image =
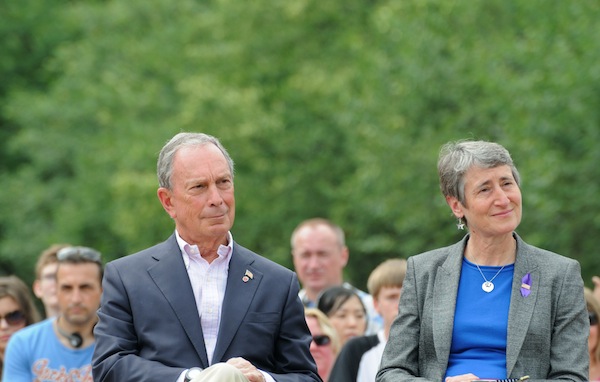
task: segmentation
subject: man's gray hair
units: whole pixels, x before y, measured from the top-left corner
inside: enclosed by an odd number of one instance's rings
[[[200,146],[208,144],[214,144],[222,152],[226,159],[232,176],[234,175],[234,163],[227,151],[216,137],[202,133],[197,133],[183,132],[176,135],[167,142],[163,147],[160,152],[157,163],[157,173],[159,186],[171,190],[171,179],[173,168],[173,161],[176,154],[180,149],[185,147]]]

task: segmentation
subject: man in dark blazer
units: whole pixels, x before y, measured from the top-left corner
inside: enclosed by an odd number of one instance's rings
[[[94,381],[195,382],[219,381],[280,382],[305,382],[320,381],[309,348],[312,340],[304,319],[303,306],[298,296],[299,286],[295,273],[258,255],[234,242],[230,231],[235,217],[235,202],[233,188],[233,162],[227,152],[216,138],[200,133],[180,133],[171,139],[160,152],[158,163],[159,188],[157,194],[164,208],[175,221],[175,233],[163,243],[107,264],[103,284],[104,292],[95,333],[97,342],[93,360]]]

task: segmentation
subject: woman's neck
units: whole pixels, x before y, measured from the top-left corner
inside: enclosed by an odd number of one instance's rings
[[[514,263],[516,256],[516,241],[512,235],[508,236],[504,236],[500,238],[496,237],[487,239],[475,236],[471,236],[468,241],[465,250],[465,257],[470,261],[479,265],[494,266],[500,266]]]

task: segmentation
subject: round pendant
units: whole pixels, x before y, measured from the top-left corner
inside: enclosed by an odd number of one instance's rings
[[[490,293],[494,289],[494,285],[493,283],[489,281],[485,281],[482,285],[482,290],[486,292],[486,293]]]

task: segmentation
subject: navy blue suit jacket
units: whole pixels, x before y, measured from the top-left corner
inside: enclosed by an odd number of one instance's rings
[[[195,366],[205,368],[209,366],[200,320],[188,275],[175,236],[173,234],[167,241],[140,252],[108,263],[105,269],[101,306],[98,312],[99,321],[95,328],[96,344],[93,360],[94,381],[115,381],[174,382],[184,369]],[[295,273],[235,243],[229,268],[218,337],[212,363],[223,362],[233,357],[243,357],[260,369],[269,373],[279,382],[321,381],[317,374],[316,366],[309,350],[311,339],[304,317],[303,306],[298,297],[299,284]],[[251,271],[253,278],[244,282],[245,271]]]

